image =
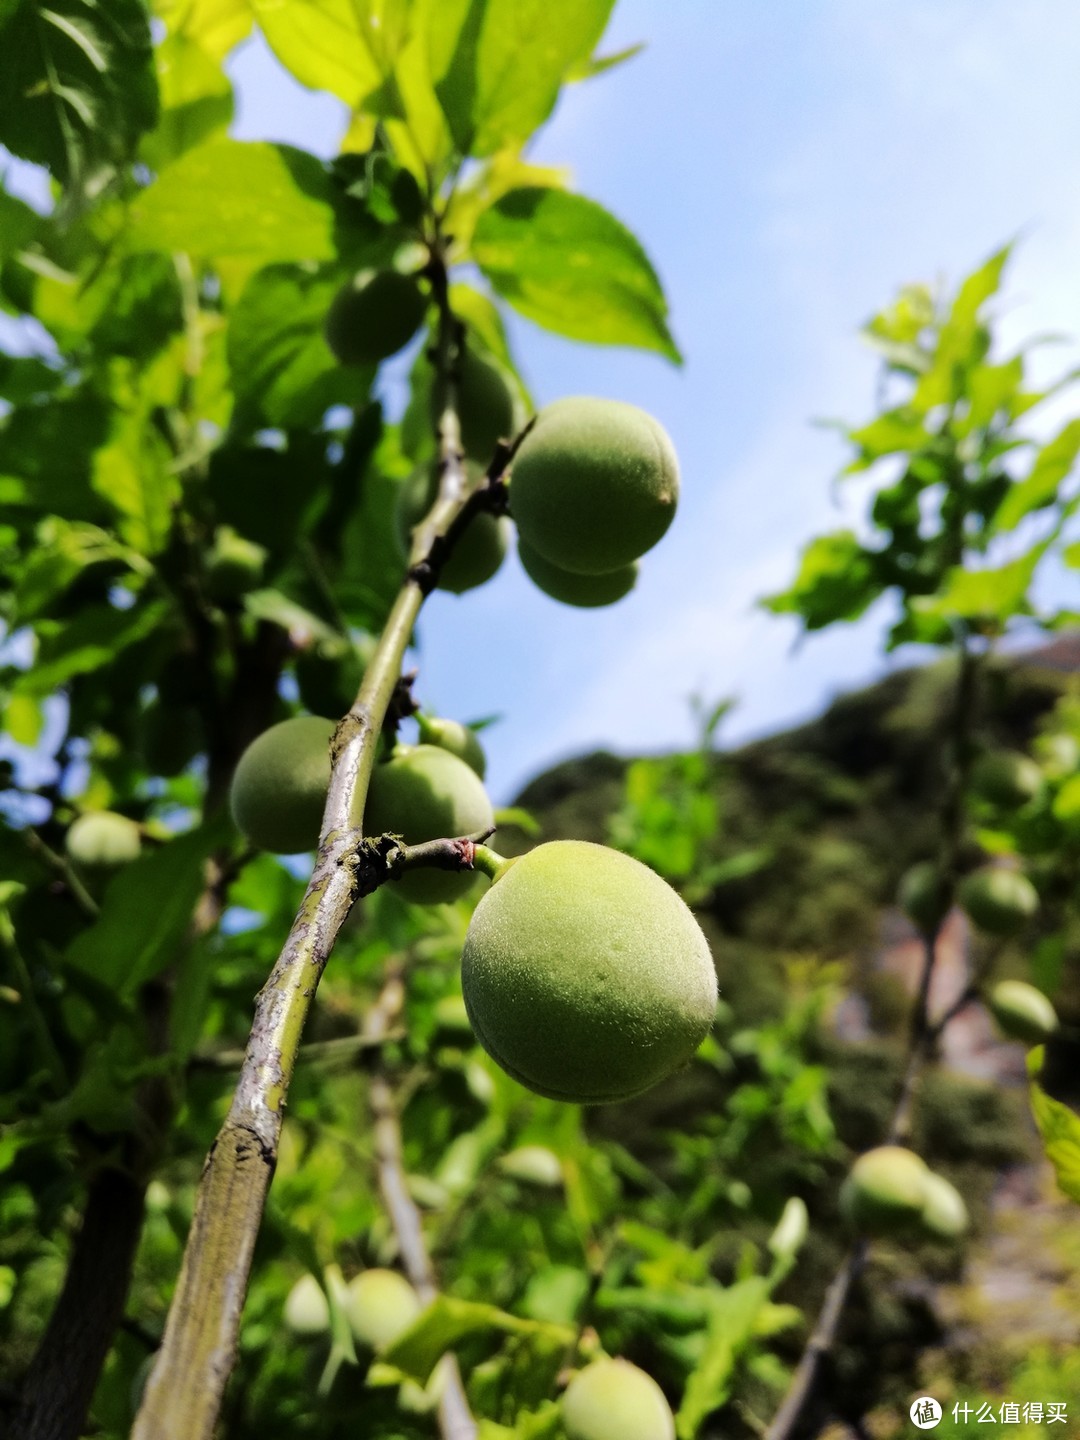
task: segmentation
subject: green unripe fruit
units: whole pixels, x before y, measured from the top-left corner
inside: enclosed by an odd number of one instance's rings
[[[283,1317],[286,1327],[295,1335],[302,1337],[312,1337],[324,1334],[329,1330],[331,1321],[329,1303],[325,1293],[315,1276],[309,1273],[301,1277],[293,1286],[285,1302]]]
[[[128,817],[110,811],[86,812],[75,819],[67,832],[65,843],[68,856],[79,868],[89,872],[109,872],[137,860],[141,852],[141,831],[139,825]]]
[[[294,668],[300,700],[313,714],[341,716],[349,709],[357,695],[366,667],[374,653],[375,643],[369,636],[360,636],[350,645],[335,646],[319,645],[297,656]]]
[[[625,597],[634,586],[638,577],[639,566],[636,561],[619,569],[599,575],[582,575],[563,570],[546,560],[519,538],[518,551],[523,568],[538,588],[555,600],[580,608],[595,608],[610,605]]]
[[[523,1145],[502,1156],[499,1161],[499,1169],[511,1178],[541,1187],[550,1188],[561,1186],[563,1179],[562,1165],[557,1155],[546,1147],[538,1145]]]
[[[393,1270],[374,1268],[361,1272],[348,1283],[343,1300],[343,1307],[354,1336],[358,1342],[377,1352],[388,1347],[410,1326],[422,1309],[420,1298],[404,1276]]]
[[[809,1219],[807,1208],[801,1197],[793,1196],[787,1202],[780,1218],[767,1243],[768,1248],[777,1260],[792,1260],[802,1247],[808,1235]]]
[[[351,366],[375,365],[402,349],[414,335],[424,319],[427,303],[423,289],[414,277],[389,270],[375,273],[363,272],[342,286],[333,299],[325,321],[325,338],[339,364]]]
[[[509,1075],[538,1094],[574,1103],[610,1103],[640,1094],[688,1061],[711,1027],[717,1002],[717,982],[707,942],[690,909],[666,882],[637,860],[604,846],[575,841],[557,841],[538,846],[500,871],[475,911],[466,936],[462,959],[462,988],[473,1029],[482,1046]]]
[[[1059,733],[1042,737],[1038,745],[1039,753],[1047,773],[1054,778],[1062,778],[1076,772],[1080,767],[1080,744],[1073,735]]]
[[[960,903],[972,921],[987,934],[1005,938],[1019,933],[1037,912],[1039,905],[1038,894],[1028,878],[1016,871],[988,866],[974,871],[962,881],[959,890]]]
[[[961,1195],[947,1179],[933,1172],[928,1172],[925,1181],[926,1198],[919,1220],[920,1227],[933,1238],[944,1240],[955,1240],[966,1232],[969,1222],[967,1208]]]
[[[486,757],[474,730],[456,721],[440,717],[432,717],[421,715],[418,719],[421,741],[449,751],[463,761],[483,780],[486,770]]]
[[[512,527],[506,518],[485,511],[473,516],[464,532],[456,539],[452,552],[441,568],[437,588],[460,595],[490,580],[501,566],[506,554]],[[399,488],[395,518],[403,556],[410,554],[412,530],[429,511],[434,500],[438,484],[438,469],[432,465],[416,469]],[[470,485],[479,479],[480,471],[468,463],[466,473]]]
[[[989,997],[989,1008],[1000,1029],[1010,1038],[1032,1045],[1042,1043],[1057,1031],[1058,1017],[1049,997],[1033,986],[1020,980],[1006,980],[996,984]]]
[[[273,853],[294,854],[317,846],[331,770],[329,743],[336,727],[335,722],[318,716],[291,718],[265,730],[244,752],[237,766],[229,793],[233,821],[253,846]]]
[[[920,1219],[926,1200],[926,1181],[930,1173],[924,1161],[912,1151],[895,1145],[887,1145],[870,1150],[857,1159],[841,1190],[840,1205],[846,1219],[857,1232],[873,1236],[894,1234]]]
[[[998,751],[985,754],[979,758],[973,767],[971,781],[974,791],[986,800],[1004,808],[1015,809],[1035,798],[1042,785],[1042,775],[1039,767],[1032,759],[1018,752]]]
[[[648,1374],[626,1360],[605,1358],[593,1362],[574,1376],[563,1395],[561,1403],[563,1425],[570,1440],[675,1440],[674,1418],[662,1390]]]
[[[218,528],[213,546],[207,557],[206,574],[207,590],[212,599],[221,602],[235,601],[259,585],[262,581],[267,552],[262,546],[246,539],[229,527]]]
[[[584,397],[562,399],[545,408],[518,452],[511,471],[510,496],[512,515],[527,546],[561,570],[590,576],[624,569],[658,542],[673,520],[679,489],[678,462],[671,440],[659,422],[638,407],[620,402]]]
[[[518,407],[509,384],[495,364],[470,350],[466,350],[459,367],[457,391],[457,408],[462,449],[484,469],[490,463],[499,440],[511,440],[519,427]]]
[[[917,862],[902,877],[898,890],[898,902],[901,908],[920,932],[924,934],[935,934],[951,907],[951,888],[935,864],[929,861]]]
[[[399,746],[389,760],[374,767],[364,818],[365,833],[372,836],[387,832],[402,835],[406,844],[413,845],[436,839],[462,836],[490,829],[495,824],[491,804],[481,780],[469,766],[445,749],[434,746]],[[461,897],[470,889],[476,877],[472,871],[457,872],[428,867],[408,871],[394,884],[397,894],[418,904],[446,903]]]

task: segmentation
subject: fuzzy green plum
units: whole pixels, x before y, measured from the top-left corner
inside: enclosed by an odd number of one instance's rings
[[[597,608],[610,605],[625,597],[633,588],[638,578],[639,566],[636,561],[619,569],[599,575],[576,574],[552,564],[519,538],[518,549],[520,560],[526,573],[536,586],[550,597],[562,603],[580,608]]]
[[[1035,761],[1022,753],[1011,751],[992,751],[979,757],[972,769],[971,784],[974,791],[988,801],[1005,809],[1015,809],[1033,799],[1042,787],[1042,773]]]
[[[899,906],[922,934],[934,934],[948,913],[951,905],[951,888],[937,865],[930,861],[921,861],[912,866],[901,879],[897,896]]]
[[[361,1272],[348,1283],[341,1302],[355,1339],[365,1346],[377,1352],[388,1347],[410,1326],[422,1308],[419,1296],[405,1277],[396,1271],[382,1268],[372,1268]]]
[[[625,569],[663,538],[674,516],[679,490],[679,468],[674,446],[661,424],[645,411],[627,403],[588,397],[567,397],[544,408],[520,447],[512,467],[509,491],[511,512],[524,542],[546,561],[564,571],[593,576]]]
[[[965,877],[959,888],[959,900],[964,910],[976,926],[991,936],[1007,938],[1020,933],[1037,912],[1039,907],[1038,894],[1030,880],[1020,872],[996,866],[983,866]]]
[[[329,743],[337,722],[322,717],[304,716],[287,719],[263,732],[244,751],[234,773],[230,791],[230,808],[237,827],[254,846],[274,853],[291,854],[313,849],[317,844],[331,771]]]
[[[422,744],[418,746],[398,746],[388,760],[374,767],[363,821],[366,834],[394,833],[403,836],[405,843],[411,845],[441,838],[451,838],[489,830],[495,825],[492,807],[480,777],[462,759],[440,747]],[[445,903],[461,897],[472,887],[476,877],[472,871],[457,872],[424,866],[406,872],[392,886],[404,898],[422,904]]]
[[[323,1289],[314,1275],[309,1273],[302,1276],[295,1282],[286,1299],[283,1314],[285,1325],[296,1336],[306,1338],[322,1335],[329,1331],[331,1320],[329,1302]]]
[[[340,364],[348,366],[375,365],[402,349],[416,332],[423,320],[427,305],[425,293],[416,278],[391,270],[375,272],[362,272],[342,286],[333,299],[326,317],[324,332],[328,345]]]
[[[422,715],[417,716],[421,742],[437,746],[450,752],[466,763],[483,780],[486,770],[486,757],[474,729],[448,718]]]
[[[507,518],[483,511],[472,516],[464,532],[457,538],[450,555],[441,568],[436,588],[460,595],[487,582],[497,573],[506,555],[512,528]],[[422,466],[417,468],[401,485],[398,492],[395,521],[403,556],[407,558],[410,550],[413,529],[428,512],[435,498],[438,482],[436,466]],[[481,470],[470,462],[466,463],[466,475],[471,485],[480,478]]]
[[[1010,1038],[1031,1045],[1041,1044],[1057,1031],[1059,1021],[1053,1004],[1045,994],[1028,983],[1017,980],[1003,980],[993,987],[988,998],[989,1009],[1002,1032]]]
[[[970,1223],[966,1205],[958,1190],[944,1177],[934,1172],[928,1172],[924,1184],[925,1197],[918,1223],[920,1228],[931,1238],[947,1241],[955,1240],[965,1233]]]
[[[853,1228],[860,1233],[875,1236],[896,1234],[920,1219],[927,1199],[926,1182],[930,1172],[924,1161],[912,1151],[897,1145],[883,1145],[864,1153],[856,1160],[841,1190],[840,1200],[841,1210]]]
[[[590,842],[556,841],[541,845],[501,867],[475,911],[467,931],[462,958],[462,988],[471,1023],[481,1045],[508,1074],[538,1094],[570,1102],[603,1104],[639,1095],[689,1061],[711,1027],[717,1003],[717,980],[706,938],[689,908],[663,878],[630,856]]]
[[[490,463],[499,440],[511,440],[519,427],[519,406],[512,389],[500,369],[489,359],[467,347],[458,367],[456,402],[462,450],[483,468]],[[433,388],[431,399],[433,421],[438,419],[435,409],[436,393]]]
[[[141,852],[141,830],[138,823],[126,816],[110,811],[83,812],[68,829],[65,839],[65,846],[68,856],[82,871],[106,873],[137,860]]]
[[[562,1420],[569,1440],[675,1440],[675,1427],[673,1414],[660,1386],[643,1370],[621,1358],[603,1358],[594,1361],[576,1374],[569,1383],[561,1402]]]

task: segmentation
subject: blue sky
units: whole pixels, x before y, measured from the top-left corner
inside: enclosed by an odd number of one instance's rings
[[[574,393],[606,395],[643,405],[668,426],[682,460],[683,495],[673,529],[644,562],[637,591],[610,611],[571,611],[534,590],[513,557],[493,583],[463,598],[436,593],[424,612],[419,694],[427,703],[461,719],[502,714],[487,736],[492,792],[502,802],[553,760],[597,746],[638,753],[687,744],[692,734],[688,696],[738,699],[722,738],[730,743],[809,716],[837,691],[880,674],[885,612],[795,647],[795,625],[757,611],[756,598],[787,583],[804,540],[859,516],[860,492],[831,485],[845,453],[835,436],[810,424],[814,416],[865,418],[873,406],[876,365],[855,334],[905,280],[954,281],[1009,237],[1024,233],[1005,289],[1005,341],[1048,329],[1080,336],[1080,135],[1075,74],[1080,47],[1080,12],[1065,0],[906,0],[902,6],[882,0],[619,0],[603,49],[645,41],[647,50],[627,66],[568,91],[531,152],[536,160],[570,167],[576,187],[606,205],[639,235],[665,282],[686,367],[680,371],[649,355],[572,344],[511,318],[512,342],[539,402]],[[297,87],[255,40],[230,62],[239,102],[234,134],[287,141],[331,155],[344,124],[341,106]],[[1050,370],[1077,361],[1076,346],[1044,357]]]

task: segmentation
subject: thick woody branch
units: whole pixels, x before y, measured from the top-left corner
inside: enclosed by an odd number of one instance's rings
[[[233,1362],[256,1236],[275,1165],[285,1103],[306,1017],[338,933],[362,887],[367,855],[360,826],[382,728],[401,676],[403,658],[426,593],[430,571],[418,570],[418,562],[447,535],[466,502],[453,381],[461,328],[450,311],[444,259],[435,251],[428,274],[440,308],[438,355],[444,393],[439,432],[443,472],[439,497],[419,531],[428,549],[414,548],[409,569],[352,708],[338,726],[332,744],[332,769],[315,867],[279,959],[259,996],[243,1065],[230,1110],[205,1164],[192,1225],[157,1361],[149,1377],[131,1440],[211,1440]]]

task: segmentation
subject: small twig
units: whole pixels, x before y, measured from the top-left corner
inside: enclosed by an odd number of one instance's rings
[[[405,1272],[424,1304],[430,1304],[438,1294],[437,1280],[424,1238],[421,1215],[409,1191],[403,1156],[401,1131],[394,1091],[380,1051],[371,1079],[369,1097],[373,1120],[373,1136],[379,1187],[397,1242]],[[475,1440],[478,1430],[470,1410],[455,1356],[451,1352],[444,1362],[444,1382],[439,1401],[439,1426],[442,1440]],[[363,1033],[369,1042],[379,1047],[404,1005],[405,992],[400,960],[389,968],[380,996],[366,1018]]]
[[[318,1064],[342,1062],[359,1063],[370,1049],[402,1039],[406,1032],[401,1027],[387,1031],[381,1038],[374,1040],[364,1035],[347,1036],[301,1045],[297,1057],[298,1064]],[[189,1061],[189,1070],[227,1071],[237,1071],[243,1063],[246,1052],[238,1047],[214,1052],[195,1053]]]
[[[85,914],[92,918],[96,918],[100,912],[100,907],[86,889],[70,861],[52,849],[31,826],[22,831],[28,847],[62,876],[65,886]]]

